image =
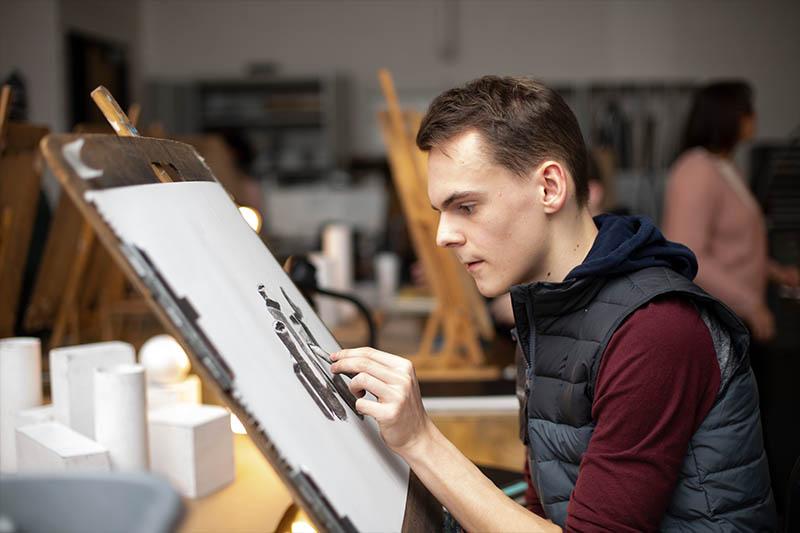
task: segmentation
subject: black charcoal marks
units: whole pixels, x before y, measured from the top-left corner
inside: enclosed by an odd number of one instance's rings
[[[268,313],[272,320],[271,327],[286,349],[293,360],[293,372],[323,414],[329,420],[347,420],[346,405],[358,418],[363,418],[355,409],[356,398],[350,391],[342,376],[332,374],[330,370],[331,361],[328,353],[320,347],[314,336],[303,320],[302,310],[293,302],[281,287],[280,293],[288,305],[287,316],[277,299],[273,299],[267,294],[264,284],[259,284],[258,291],[266,305]]]

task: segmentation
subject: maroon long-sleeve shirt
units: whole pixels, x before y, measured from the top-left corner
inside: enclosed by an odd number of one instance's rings
[[[597,379],[592,411],[596,426],[588,447],[582,458],[578,479],[569,503],[566,527],[567,531],[604,531],[625,532],[656,531],[669,504],[690,439],[712,407],[720,385],[720,372],[708,329],[691,303],[674,297],[655,300],[632,314],[613,335],[603,355]],[[545,516],[534,489],[530,483],[527,498],[528,508],[540,515]]]

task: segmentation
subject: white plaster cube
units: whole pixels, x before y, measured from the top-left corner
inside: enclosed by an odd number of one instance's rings
[[[116,341],[57,348],[49,351],[52,397],[56,421],[68,426],[90,438],[94,438],[94,372],[96,368],[127,364],[133,364],[135,360],[135,351],[130,344]]]
[[[178,404],[149,411],[149,435],[151,470],[164,476],[185,496],[193,498],[203,497],[233,481],[234,475],[233,437],[230,427],[230,413],[222,407],[206,405]]]
[[[23,426],[16,429],[16,444],[18,472],[97,471],[110,471],[110,460],[106,449],[92,440],[64,425],[56,422],[46,422],[38,424]]]
[[[147,401],[148,409],[153,410],[167,406],[181,403],[200,404],[202,400],[202,392],[201,381],[197,375],[190,375],[181,381],[174,383],[167,384],[157,383],[147,383]]]

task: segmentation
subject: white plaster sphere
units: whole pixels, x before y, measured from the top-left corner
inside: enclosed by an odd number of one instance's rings
[[[147,381],[163,384],[177,383],[185,379],[189,372],[191,367],[189,359],[181,345],[171,335],[161,334],[153,337],[144,343],[139,352],[139,360],[141,365],[145,367]]]

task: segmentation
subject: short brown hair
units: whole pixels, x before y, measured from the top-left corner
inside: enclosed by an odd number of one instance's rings
[[[554,91],[536,80],[520,77],[484,76],[465,85],[448,90],[434,99],[422,121],[416,140],[417,146],[424,151],[429,151],[468,130],[475,129],[480,133],[494,162],[521,176],[525,176],[533,168],[552,157],[566,165],[575,183],[577,203],[584,206],[588,198],[586,147],[576,118],[564,100]]]

